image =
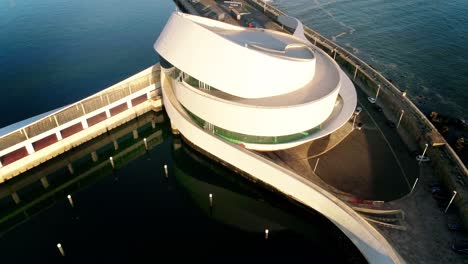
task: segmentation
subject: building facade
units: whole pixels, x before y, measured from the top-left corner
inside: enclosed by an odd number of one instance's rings
[[[154,46],[160,57],[161,67],[161,80],[164,105],[173,125],[177,128],[183,125],[195,126],[222,139],[249,149],[264,151],[290,148],[330,134],[348,122],[354,111],[357,101],[355,88],[352,83],[331,57],[307,41],[300,31],[292,35],[272,30],[246,28],[174,11]],[[192,135],[182,132],[190,141]],[[298,28],[303,28],[298,21]]]

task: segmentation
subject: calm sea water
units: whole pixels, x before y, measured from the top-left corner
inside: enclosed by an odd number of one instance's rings
[[[272,3],[288,14],[297,17],[305,24],[316,30],[324,36],[333,40],[382,72],[402,89],[408,90],[408,94],[420,108],[426,111],[435,111],[468,120],[468,0],[440,1],[414,0],[333,0],[273,0]]]
[[[352,243],[329,221],[317,213],[302,208],[280,196],[265,190],[213,163],[179,142],[166,132],[161,143],[146,154],[128,155],[128,164],[114,172],[98,170],[99,174],[87,176],[92,185],[80,180],[73,189],[67,188],[55,194],[50,204],[43,202],[16,216],[28,219],[5,233],[0,232],[0,254],[4,263],[88,262],[98,259],[108,262],[153,262],[164,261],[242,262],[310,259],[315,262],[360,263],[365,261]],[[0,127],[73,102],[98,91],[157,62],[157,57],[152,47],[174,6],[172,1],[143,0],[133,1],[120,0],[80,1],[59,0],[27,1],[0,1]],[[33,194],[46,192],[37,181],[19,192],[22,206],[34,201]],[[44,172],[53,189],[72,176],[65,167],[53,173]],[[88,154],[76,162],[75,175],[88,172],[78,166],[96,166]],[[98,151],[100,162],[108,160],[108,155],[116,155],[111,142]],[[0,216],[4,216],[14,204],[10,196],[0,200]],[[120,148],[137,143],[131,133],[125,136]],[[55,245],[61,242],[68,257],[61,259]],[[215,195],[214,209],[210,213],[208,205],[208,192]],[[76,205],[75,209],[70,208],[65,197],[71,192]],[[162,168],[163,164],[169,164],[170,178],[166,181]],[[168,122],[157,125],[156,130],[169,130]],[[264,228],[270,228],[269,240],[264,239]]]
[[[169,15],[175,8],[171,0],[148,0],[129,1],[121,0],[82,0],[78,1],[60,0],[0,0],[0,114],[0,128],[12,123],[77,101],[119,81],[157,62],[158,58],[152,46],[166,22]]]
[[[6,210],[15,204],[9,197],[0,200],[0,253],[3,263],[49,263],[61,260],[68,263],[84,263],[101,258],[106,263],[144,263],[159,262],[178,263],[182,261],[210,263],[233,262],[274,262],[278,260],[307,259],[320,263],[361,263],[366,262],[351,241],[329,221],[317,213],[303,208],[274,193],[267,191],[205,158],[176,138],[172,137],[167,116],[153,128],[144,116],[139,118],[139,130],[140,139],[134,140],[132,131],[136,127],[125,125],[125,129],[117,128],[118,132],[111,131],[111,136],[119,142],[119,150],[115,151],[109,136],[104,135],[76,149],[68,156],[74,167],[76,174],[70,175],[66,166],[53,173],[48,172],[53,165],[46,165],[37,171],[48,178],[50,185],[46,191],[37,180],[31,186],[17,192],[22,200],[21,206],[28,205],[52,190],[57,190],[53,196],[17,214],[15,218],[28,220],[12,229],[2,221]],[[96,162],[92,162],[89,148],[95,149],[100,159]],[[151,151],[145,152],[141,137],[147,137]],[[109,156],[113,156],[118,168],[113,172],[108,160]],[[56,243],[62,244],[66,257],[61,259]],[[71,193],[75,207],[69,205],[65,196]],[[168,165],[169,175],[166,179],[163,168],[164,163]],[[213,194],[213,208],[209,206],[209,193]],[[265,241],[264,228],[269,228],[269,238]],[[65,157],[59,157],[49,163],[59,162]]]
[[[239,252],[246,250],[259,258],[264,255],[288,257],[301,252],[312,259],[330,258],[342,262],[334,247],[343,239],[330,223],[318,216],[303,211],[244,182],[235,180],[239,177],[215,167],[195,153],[185,150],[171,151],[173,142],[170,138],[153,151],[152,161],[145,157],[138,158],[120,171],[121,179],[116,185],[112,174],[101,182],[79,192],[81,222],[75,222],[76,214],[69,211],[65,199],[26,223],[16,228],[1,238],[1,255],[13,258],[23,257],[25,261],[56,258],[55,242],[64,238],[70,255],[89,257],[97,255],[115,260],[130,260],[139,254],[157,260],[162,256],[176,259],[198,251],[201,260],[222,261],[221,254],[240,258]],[[171,0],[103,0],[97,1],[41,0],[2,0],[0,7],[0,127],[74,102],[102,89],[155,63],[158,59],[152,47],[174,6]],[[275,0],[273,3],[326,36],[335,40],[381,71],[403,89],[408,89],[410,96],[425,110],[434,110],[465,118],[468,99],[468,31],[468,2],[463,0],[443,1],[366,0],[338,1]],[[222,214],[213,216],[206,213],[206,205],[200,205],[210,188],[220,191],[229,201]],[[263,243],[262,232],[257,230],[266,222],[274,223],[277,230],[287,230],[272,235],[273,245]],[[160,166],[164,161],[169,163],[176,177],[168,184],[162,183]],[[322,230],[334,230],[331,238]],[[238,204],[250,204],[254,206],[237,208]],[[170,254],[174,248],[180,249],[177,254]],[[280,251],[287,246],[289,251]]]

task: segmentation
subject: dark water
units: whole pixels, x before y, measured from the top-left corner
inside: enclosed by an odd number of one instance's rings
[[[388,77],[403,90],[408,90],[408,94],[420,108],[426,111],[435,111],[458,118],[468,119],[468,8],[468,0],[440,1],[414,0],[395,0],[391,1],[377,0],[273,0],[272,3],[288,14],[297,18],[326,37],[334,40],[340,45],[352,52]]]
[[[39,1],[29,0],[1,0],[0,5],[0,95],[0,128],[35,115],[69,104],[92,94],[156,63],[158,59],[152,47],[174,6],[171,0],[140,0],[136,1],[116,0],[82,0],[78,1],[60,0],[43,0]]]
[[[24,223],[12,227],[2,221],[13,204],[9,197],[0,200],[5,209],[0,210],[0,253],[3,263],[22,263],[77,262],[102,260],[106,263],[119,262],[131,263],[167,261],[202,261],[206,263],[268,261],[308,259],[317,263],[363,263],[363,259],[351,242],[331,223],[320,215],[299,206],[274,193],[268,191],[210,161],[171,135],[167,117],[159,113],[155,129],[151,125],[151,115],[140,117],[138,122],[139,139],[133,139],[133,125],[129,124],[76,149],[66,157],[60,157],[18,179],[32,178],[36,173],[49,179],[50,186],[45,191],[37,181],[25,190],[17,191],[22,200],[14,218],[18,221],[8,221],[13,225],[21,219],[26,219]],[[76,170],[72,176],[65,167],[52,172],[46,170],[65,159],[70,161]],[[97,150],[99,160],[92,163],[89,149]],[[114,172],[108,161],[109,156],[113,156],[118,168]],[[62,259],[56,246],[57,242],[62,244],[66,257]],[[147,137],[150,150],[145,152],[141,137]],[[71,193],[75,207],[71,207],[67,201],[66,195]],[[119,149],[113,150],[112,137],[117,137]],[[168,164],[169,178],[165,177],[163,164]],[[214,197],[212,210],[209,205],[209,192]],[[269,238],[265,240],[264,229],[269,228]],[[50,193],[55,193],[45,198],[33,198],[45,196]]]

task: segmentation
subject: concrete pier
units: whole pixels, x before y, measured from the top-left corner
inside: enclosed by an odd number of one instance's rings
[[[46,161],[112,129],[117,126],[127,122],[134,118],[153,109],[159,109],[163,106],[159,96],[160,81],[159,76],[159,63],[124,80],[98,93],[16,130],[4,135],[0,135],[0,183],[12,178]],[[99,158],[96,152],[90,151],[93,162],[97,162]],[[71,164],[67,167],[71,174],[75,173]],[[134,131],[134,136],[138,137],[138,133]]]

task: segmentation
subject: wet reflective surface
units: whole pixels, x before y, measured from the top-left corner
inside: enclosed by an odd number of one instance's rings
[[[170,132],[167,116],[161,113],[145,115],[61,156],[22,176],[1,191],[0,225],[2,232],[0,239],[0,252],[5,263],[22,263],[34,261],[53,261],[80,262],[95,259],[117,262],[132,262],[137,260],[154,261],[165,259],[171,261],[185,260],[211,262],[228,261],[274,261],[280,259],[287,261],[305,259],[321,262],[354,263],[366,262],[356,248],[333,224],[317,213],[306,209],[276,193],[271,192],[209,160],[188,146],[178,137],[174,138]],[[21,201],[16,206],[8,192],[16,191]],[[56,244],[60,242],[66,255],[62,258]],[[45,176],[49,185],[44,189],[41,179]],[[210,209],[209,193],[213,194],[213,205]],[[72,197],[74,208],[67,200],[68,193]],[[112,155],[115,162],[114,171],[109,160]],[[164,164],[168,164],[168,178],[164,172]],[[91,152],[96,152],[98,159],[94,162]],[[268,241],[265,238],[265,228],[269,229]],[[144,137],[148,143],[148,151],[145,150]],[[67,165],[72,163],[73,175]]]

